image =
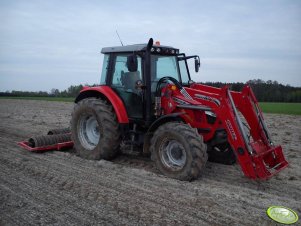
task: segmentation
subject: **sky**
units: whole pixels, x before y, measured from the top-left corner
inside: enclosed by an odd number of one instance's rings
[[[71,85],[99,83],[103,57],[100,52],[102,47],[115,46],[121,45],[115,31],[117,30],[124,44],[147,43],[150,37],[160,41],[162,45],[172,46],[189,55],[199,55],[202,63],[199,73],[195,73],[192,66],[190,71],[193,80],[199,82],[213,81],[230,82],[245,82],[251,79],[275,80],[282,84],[301,87],[301,1],[297,0],[244,0],[214,1],[188,0],[184,1],[168,0],[137,1],[131,0],[99,1],[67,1],[56,0],[48,1],[34,1],[0,0],[0,91],[22,90],[27,91],[50,91],[53,87],[63,91]]]

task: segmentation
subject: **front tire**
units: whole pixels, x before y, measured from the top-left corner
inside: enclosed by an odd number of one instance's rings
[[[76,153],[80,156],[87,159],[92,159],[96,160],[100,159],[104,159],[108,160],[114,158],[117,154],[119,149],[120,141],[120,135],[119,126],[116,120],[115,114],[110,106],[100,99],[91,98],[87,98],[82,100],[75,105],[72,115],[71,123],[71,127],[72,139],[74,143],[74,148],[76,149]]]
[[[208,158],[206,150],[206,146],[203,141],[203,138],[191,127],[189,125],[177,122],[172,122],[161,125],[155,132],[151,140],[151,147],[150,145],[151,155],[152,159],[161,173],[169,177],[181,180],[188,181],[198,178],[203,170]]]

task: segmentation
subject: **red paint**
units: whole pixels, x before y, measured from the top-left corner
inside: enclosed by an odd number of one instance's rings
[[[32,148],[33,147],[30,147],[28,142],[26,141],[21,141],[23,142],[18,142],[17,144],[27,150],[31,152],[43,152],[51,150],[60,150],[66,148],[72,148],[73,146],[73,141],[63,142],[65,143],[59,143],[52,145],[45,146]]]
[[[108,86],[98,86],[92,87],[84,86],[80,93],[86,92],[89,91],[95,91],[100,93],[104,95],[109,101],[112,105],[116,114],[117,118],[119,123],[129,123],[127,112],[123,103],[119,96]]]
[[[172,92],[172,95],[162,95],[161,104],[163,111],[167,114],[184,111],[186,114],[180,115],[185,122],[195,128],[206,130],[210,128],[210,131],[200,132],[204,139],[204,141],[208,141],[212,139],[217,129],[220,128],[226,129],[228,136],[228,141],[236,154],[239,163],[245,176],[254,179],[268,179],[289,165],[285,158],[281,147],[270,143],[259,120],[258,115],[263,118],[262,113],[258,105],[258,103],[252,90],[249,86],[245,86],[241,92],[230,92],[237,110],[245,119],[250,128],[250,134],[252,139],[248,141],[253,153],[249,153],[244,139],[235,116],[228,94],[228,87],[218,88],[198,84],[194,84],[189,88],[185,88],[193,100],[186,99],[178,90],[172,90],[170,84],[161,90],[163,94]],[[205,111],[175,107],[180,104],[172,97],[185,101],[189,105],[210,107],[212,112],[216,114],[216,120],[213,124],[209,124],[206,119]],[[238,151],[241,147],[243,154]]]

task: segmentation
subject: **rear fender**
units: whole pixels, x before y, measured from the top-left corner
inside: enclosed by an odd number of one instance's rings
[[[95,87],[85,87],[81,90],[79,95],[76,97],[75,102],[76,103],[86,98],[93,97],[99,98],[103,99],[107,101],[112,105],[117,117],[119,123],[129,123],[127,112],[123,103],[119,96],[109,87],[107,86],[97,86]]]

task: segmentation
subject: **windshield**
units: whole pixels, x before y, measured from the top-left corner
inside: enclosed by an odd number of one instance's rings
[[[179,62],[176,56],[174,56],[173,56],[151,55],[151,80],[152,84],[156,83],[160,78],[168,76],[174,78],[178,81],[184,85],[184,84],[188,84],[189,78],[188,68],[187,67],[186,60],[180,60]]]
[[[154,83],[154,81],[158,81],[160,78],[168,76],[172,77],[178,80],[178,81],[182,81],[180,79],[179,71],[177,65],[177,58],[174,56],[167,56],[155,55],[151,55],[151,63],[152,67],[151,72],[151,79]]]

